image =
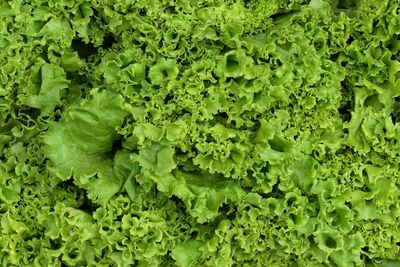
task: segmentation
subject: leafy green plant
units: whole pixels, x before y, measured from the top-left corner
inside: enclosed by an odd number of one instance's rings
[[[44,1],[40,0],[18,1],[0,1],[0,266],[344,266],[398,266],[400,258],[399,200],[400,80],[400,5],[399,1],[285,0],[200,0],[182,1],[174,0],[104,1],[84,0]]]

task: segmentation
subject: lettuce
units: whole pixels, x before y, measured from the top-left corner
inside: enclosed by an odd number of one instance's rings
[[[118,139],[116,128],[122,124],[127,113],[123,108],[122,98],[103,91],[93,95],[93,99],[75,106],[71,106],[64,113],[60,121],[49,124],[49,128],[43,140],[45,147],[43,148],[52,165],[48,167],[57,176],[62,180],[67,180],[73,176],[76,183],[82,187],[87,189],[90,197],[97,200],[101,203],[106,203],[114,194],[118,192],[123,182],[122,177],[114,175],[112,148],[113,143]],[[59,144],[62,139],[63,143]]]
[[[29,0],[25,1],[0,1],[0,259],[2,266],[341,266],[398,266],[400,261],[399,196],[400,84],[399,5],[396,1],[270,0],[215,0],[170,1],[140,0],[136,1]]]

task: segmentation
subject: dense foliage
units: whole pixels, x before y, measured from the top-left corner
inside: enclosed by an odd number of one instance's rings
[[[395,0],[62,0],[0,0],[0,266],[362,266],[399,266],[400,252],[400,2]]]

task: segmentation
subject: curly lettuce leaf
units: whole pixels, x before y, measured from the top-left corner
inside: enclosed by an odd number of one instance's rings
[[[22,97],[21,101],[26,105],[34,108],[41,109],[44,114],[49,114],[53,111],[56,106],[62,104],[60,103],[62,92],[62,90],[66,89],[70,82],[66,79],[66,75],[64,71],[61,67],[46,63],[41,66],[40,72],[41,74],[41,82],[39,91],[37,94],[33,94]]]
[[[50,160],[50,168],[54,174],[63,180],[67,180],[72,176],[77,184],[88,189],[90,197],[104,203],[119,190],[122,184],[122,176],[114,176],[112,150],[113,142],[119,138],[116,129],[122,124],[127,113],[125,109],[122,97],[113,93],[92,91],[93,99],[71,107],[64,112],[60,121],[51,123],[48,131],[43,137],[45,145],[44,153]]]

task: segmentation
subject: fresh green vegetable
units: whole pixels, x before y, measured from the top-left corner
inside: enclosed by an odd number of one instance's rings
[[[400,266],[400,0],[189,0],[96,0],[0,0],[0,266],[254,266]]]

